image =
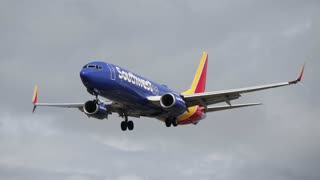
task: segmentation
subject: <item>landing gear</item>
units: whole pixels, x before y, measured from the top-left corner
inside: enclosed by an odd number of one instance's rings
[[[166,127],[170,127],[171,125],[171,121],[167,119],[165,122],[166,126]]]
[[[167,119],[165,122],[166,127],[171,127],[171,124],[174,128],[175,127],[178,125],[178,121],[175,119]]]
[[[122,131],[126,131],[127,129],[131,131],[132,130],[134,129],[134,125],[133,121],[128,121],[128,117],[129,116],[125,115],[125,120],[121,122],[121,129]]]
[[[172,124],[175,128],[178,124],[177,120],[173,120],[172,123]]]
[[[127,122],[123,121],[121,123],[121,129],[122,131],[126,131],[127,129]]]
[[[133,121],[129,121],[127,122],[128,130],[130,130],[130,131],[134,129],[134,125]]]
[[[90,94],[95,96],[96,103],[97,102],[99,102],[99,97],[98,99],[99,93],[99,91],[95,89],[87,89],[87,92]]]

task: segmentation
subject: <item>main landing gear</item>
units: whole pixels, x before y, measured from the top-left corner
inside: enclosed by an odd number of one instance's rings
[[[122,131],[126,131],[127,129],[131,131],[132,130],[134,129],[134,125],[133,121],[128,121],[128,117],[129,116],[125,115],[125,120],[121,122],[121,129]]]
[[[167,119],[165,122],[166,127],[170,127],[172,125],[174,127],[176,127],[178,125],[178,121],[175,119]]]

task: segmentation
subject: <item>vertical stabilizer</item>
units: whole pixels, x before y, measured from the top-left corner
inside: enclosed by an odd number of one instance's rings
[[[207,66],[208,64],[208,54],[205,52],[203,52],[202,57],[199,64],[195,75],[191,86],[190,89],[182,93],[184,94],[188,94],[201,93],[205,91],[206,83]]]

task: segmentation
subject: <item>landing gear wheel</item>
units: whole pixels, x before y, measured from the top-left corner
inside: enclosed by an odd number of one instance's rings
[[[172,120],[172,124],[175,128],[178,124],[178,121],[176,120]]]
[[[171,121],[170,120],[166,120],[165,123],[166,127],[170,127],[171,125]]]
[[[130,130],[130,131],[134,129],[134,125],[133,121],[129,121],[127,122],[128,130]]]
[[[121,129],[122,131],[126,131],[128,127],[128,123],[124,121],[122,121],[121,124]]]

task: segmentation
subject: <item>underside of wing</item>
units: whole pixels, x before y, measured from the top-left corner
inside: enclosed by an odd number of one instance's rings
[[[187,106],[201,105],[206,106],[213,104],[224,102],[227,102],[229,105],[231,100],[239,99],[237,98],[241,97],[241,94],[253,92],[268,89],[285,86],[290,85],[290,83],[286,82],[282,83],[270,84],[269,85],[257,86],[252,87],[235,89],[218,91],[209,92],[186,95],[183,95],[183,98],[187,104]]]
[[[50,107],[48,106],[54,107],[69,108],[79,108],[83,107],[84,103],[36,103],[33,105],[38,106],[46,106]]]
[[[216,106],[208,106],[205,111],[206,112],[212,112],[226,110],[239,108],[246,107],[261,105],[261,103],[251,103],[247,104],[240,104],[229,106],[230,105]]]

